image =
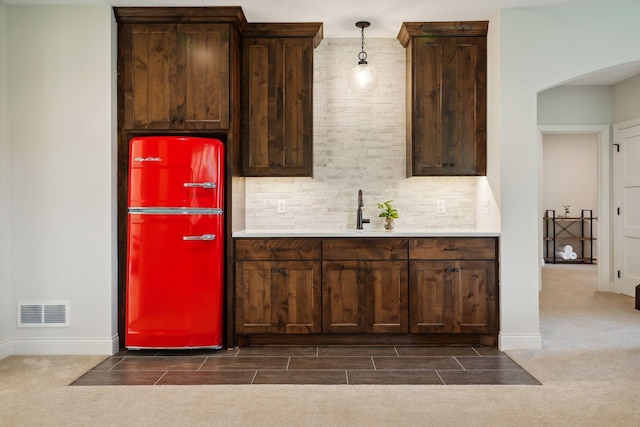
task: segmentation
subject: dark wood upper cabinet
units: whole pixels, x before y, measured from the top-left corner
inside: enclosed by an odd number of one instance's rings
[[[298,24],[248,24],[242,34],[242,149],[243,175],[248,176],[312,176],[312,126],[313,50],[322,40],[322,23],[302,23]]]
[[[229,51],[230,29],[229,24],[132,24],[122,28],[123,46],[123,64],[124,80],[128,83],[124,91],[125,113],[125,126],[130,129],[227,129],[229,125],[229,86],[230,76]]]
[[[407,51],[407,176],[470,175],[486,175],[486,38],[488,22],[457,22],[413,23],[405,22],[402,26],[398,38]]]
[[[240,8],[114,8],[119,27],[119,90],[122,104],[123,124],[125,129],[186,130],[229,129],[232,115],[230,111],[232,59],[232,33],[234,28],[241,28],[247,24]]]

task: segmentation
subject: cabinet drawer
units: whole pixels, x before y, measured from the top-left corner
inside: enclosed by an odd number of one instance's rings
[[[291,260],[320,259],[321,248],[320,239],[235,239],[235,259],[240,260]]]
[[[371,259],[407,259],[408,254],[407,247],[407,240],[403,239],[381,238],[383,239],[337,239],[323,240],[322,245],[323,260],[350,259],[362,260]]]
[[[496,239],[490,238],[429,238],[427,239],[411,239],[409,242],[409,255],[410,259],[496,259]]]

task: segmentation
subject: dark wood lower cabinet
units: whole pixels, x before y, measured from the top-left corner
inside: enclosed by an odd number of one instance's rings
[[[323,331],[329,333],[408,333],[408,312],[407,265],[406,261],[347,261],[323,261]]]
[[[320,313],[320,263],[316,261],[245,261],[236,263],[236,331],[240,334],[300,334],[321,332]]]
[[[472,344],[497,345],[498,306],[497,261],[497,238],[341,239],[238,239],[235,243],[235,322],[236,342],[241,345],[262,344]]]
[[[430,261],[418,260],[410,262],[410,274],[409,285],[411,297],[410,313],[410,333],[490,333],[495,330],[495,262],[482,260],[442,261]]]
[[[364,284],[359,280],[358,261],[325,261],[322,268],[323,328],[326,333],[363,333],[365,329],[365,303]]]

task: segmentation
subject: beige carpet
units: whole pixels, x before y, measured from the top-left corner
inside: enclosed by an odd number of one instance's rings
[[[510,356],[541,381],[543,386],[186,386],[114,386],[70,387],[66,385],[104,359],[100,357],[76,356],[12,356],[0,361],[0,426],[7,426],[265,426],[636,426],[640,425],[640,311],[635,310],[633,298],[596,291],[596,272],[594,267],[571,268],[554,266],[543,268],[543,290],[541,296],[541,329],[543,336],[543,350],[510,352]]]

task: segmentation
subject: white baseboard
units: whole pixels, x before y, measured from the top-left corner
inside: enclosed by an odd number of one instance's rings
[[[1,360],[11,355],[11,351],[10,350],[11,346],[10,344],[10,340],[7,340],[0,342],[0,360]]]
[[[530,334],[506,333],[499,333],[499,348],[501,351],[518,350],[538,350],[542,349],[542,339],[540,333]]]
[[[114,355],[118,350],[119,341],[117,334],[112,337],[98,338],[44,338],[14,339],[9,341],[10,354],[15,355]]]

